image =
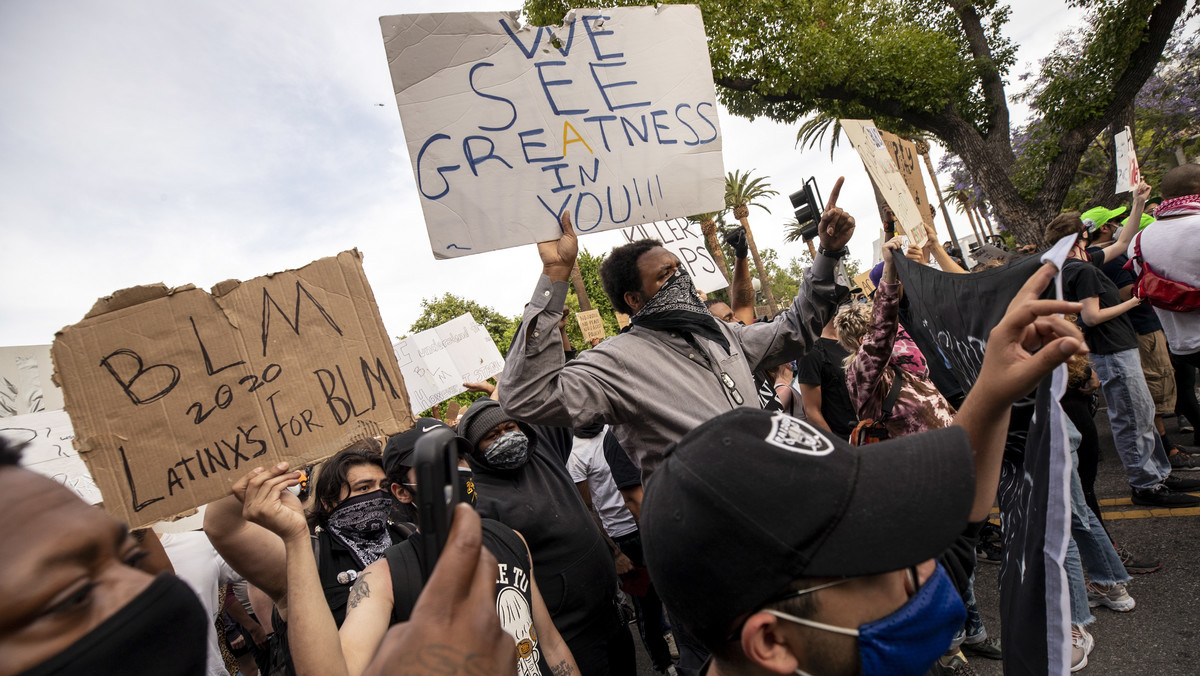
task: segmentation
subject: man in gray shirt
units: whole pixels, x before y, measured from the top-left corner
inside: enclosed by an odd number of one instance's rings
[[[792,305],[771,321],[744,326],[716,321],[701,301],[678,259],[654,240],[642,240],[615,249],[602,266],[601,277],[613,307],[631,316],[631,328],[566,363],[559,333],[555,330],[568,289],[568,280],[578,252],[577,238],[566,213],[562,216],[563,237],[537,245],[544,269],[505,362],[499,403],[510,417],[532,423],[577,428],[603,422],[612,425],[619,440],[647,477],[661,461],[666,447],[695,427],[721,413],[742,406],[759,407],[752,372],[802,357],[818,336],[849,285],[835,282],[835,268],[854,230],[854,219],[835,205],[842,183],[839,177],[819,224],[821,248]]]

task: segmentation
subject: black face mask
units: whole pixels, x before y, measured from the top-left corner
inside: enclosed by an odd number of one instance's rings
[[[202,675],[206,673],[207,633],[210,623],[201,604],[189,586],[177,576],[163,572],[144,591],[90,632],[55,656],[24,672],[20,676],[47,676],[53,674],[163,674]]]

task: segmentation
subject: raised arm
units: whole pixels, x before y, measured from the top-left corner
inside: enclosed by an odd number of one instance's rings
[[[286,599],[287,593],[286,556],[283,540],[268,530],[243,518],[243,500],[248,478],[245,477],[234,484],[234,494],[209,504],[205,512],[203,528],[213,546],[229,565],[252,585],[264,592],[277,606],[282,617],[286,618]]]
[[[888,388],[891,384],[888,366],[899,329],[898,309],[900,294],[900,287],[892,258],[902,249],[900,238],[893,238],[882,247],[884,266],[879,286],[876,291],[871,323],[861,342],[860,350],[846,369],[846,375],[850,397],[860,419],[877,419]]]
[[[748,246],[744,229],[739,227],[730,232],[725,238],[726,242],[734,249],[734,270],[729,289],[730,305],[736,319],[746,325],[753,324],[756,319],[754,309],[754,293],[748,259]]]
[[[1082,300],[1080,315],[1086,325],[1095,326],[1111,320],[1140,305],[1141,300],[1137,297],[1132,297],[1116,305],[1106,308],[1100,308],[1098,296],[1093,296]]]
[[[975,457],[976,475],[975,499],[969,521],[976,522],[986,519],[996,495],[1009,419],[1013,404],[1033,390],[1056,367],[1077,354],[1086,354],[1088,350],[1079,329],[1060,315],[1078,311],[1080,304],[1056,300],[1039,300],[1038,297],[1055,276],[1054,264],[1046,264],[1028,279],[1009,306],[1007,312],[990,334],[980,374],[955,418],[955,424],[963,427],[968,434]]]
[[[938,240],[936,230],[930,225],[926,223],[925,228],[929,242],[928,249],[942,271],[949,273],[960,274],[966,274],[968,271],[964,269],[951,257]]]
[[[1151,194],[1151,186],[1142,180],[1134,191],[1134,195],[1131,212],[1126,221],[1127,225],[1122,227],[1120,235],[1113,243],[1102,248],[1105,262],[1126,252],[1134,236],[1138,232],[1146,201]]]

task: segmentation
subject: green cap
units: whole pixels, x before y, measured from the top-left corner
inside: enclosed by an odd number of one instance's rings
[[[1150,215],[1146,213],[1141,214],[1141,218],[1139,226],[1139,230],[1142,230],[1155,221],[1155,219]],[[1128,217],[1122,221],[1122,226],[1128,225]]]
[[[1125,213],[1126,207],[1123,206],[1117,209],[1109,209],[1102,207],[1095,207],[1084,212],[1079,216],[1084,223],[1089,235],[1095,234],[1099,229],[1102,226]]]

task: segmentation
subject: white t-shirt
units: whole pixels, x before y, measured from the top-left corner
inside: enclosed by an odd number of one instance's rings
[[[1159,275],[1200,289],[1200,215],[1189,215],[1156,221],[1140,233],[1141,252],[1146,263]],[[1200,351],[1200,311],[1187,313],[1175,312],[1156,307],[1155,311],[1162,325],[1171,351],[1177,354],[1190,354]],[[1131,259],[1134,255],[1134,243],[1130,244],[1127,253]]]
[[[593,504],[600,518],[601,524],[610,538],[618,538],[629,534],[637,530],[637,524],[632,514],[625,505],[624,499],[616,485],[604,455],[603,440],[609,429],[606,425],[601,433],[590,439],[575,437],[571,454],[567,464],[567,468],[572,479],[576,484],[587,481]]]
[[[205,610],[208,620],[208,636],[207,673],[211,676],[229,676],[218,645],[214,621],[220,604],[218,593],[221,585],[239,581],[243,579],[234,572],[212,546],[206,535],[201,531],[159,534],[161,541],[178,577],[184,580],[196,594]]]

